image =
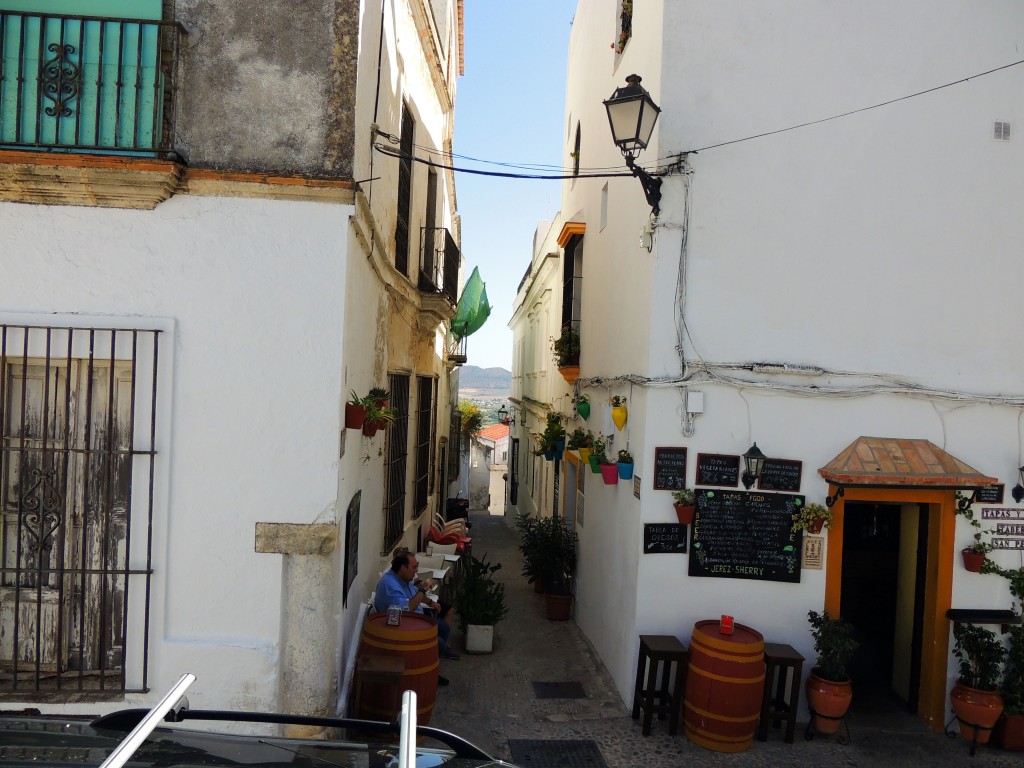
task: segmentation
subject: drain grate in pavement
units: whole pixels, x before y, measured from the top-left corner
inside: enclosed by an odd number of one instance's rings
[[[536,698],[541,699],[562,698],[571,699],[586,698],[586,694],[581,684],[576,681],[567,681],[563,682],[532,682]]]
[[[513,762],[522,768],[608,768],[595,741],[591,740],[517,740],[509,739],[509,744]]]

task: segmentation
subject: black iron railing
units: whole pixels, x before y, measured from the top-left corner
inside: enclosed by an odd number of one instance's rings
[[[165,156],[172,153],[174,67],[177,57],[180,27],[173,22],[138,19],[40,14],[0,10],[0,148]]]
[[[406,374],[390,374],[388,387],[391,394],[391,405],[395,411],[395,419],[387,431],[385,467],[386,482],[385,493],[385,527],[382,553],[390,552],[400,539],[404,531],[406,501],[410,376]]]
[[[0,698],[25,696],[56,700],[82,692],[147,690],[148,626],[152,569],[153,500],[159,331],[0,325]]]
[[[461,259],[461,253],[447,228],[424,227],[421,231],[420,265],[418,284],[419,291],[441,293],[453,303],[457,303],[458,276]]]

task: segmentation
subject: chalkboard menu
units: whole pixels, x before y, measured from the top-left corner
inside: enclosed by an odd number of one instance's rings
[[[701,453],[697,455],[696,478],[695,485],[730,487],[736,487],[738,483],[740,474],[740,457],[735,455],[707,454]]]
[[[654,475],[653,488],[657,490],[675,490],[685,488],[687,448],[683,447],[655,447]]]
[[[343,605],[347,607],[347,596],[358,572],[358,552],[361,494],[361,490],[355,493],[346,511],[345,528],[345,551],[343,582],[344,586],[343,597]]]
[[[1004,492],[1005,484],[997,484],[997,485],[979,488],[975,490],[974,502],[978,503],[1003,504]]]
[[[663,553],[685,553],[687,549],[686,527],[677,523],[666,524],[644,524],[644,554]]]
[[[790,460],[766,458],[759,478],[757,487],[761,490],[769,490],[797,492],[800,490],[802,470],[802,462],[797,460]]]
[[[690,537],[689,575],[799,583],[800,579],[800,558],[801,532],[792,532],[792,515],[804,504],[804,497],[796,495],[736,491],[702,490],[697,493],[697,507]]]

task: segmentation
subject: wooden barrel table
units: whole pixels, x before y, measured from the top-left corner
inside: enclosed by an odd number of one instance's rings
[[[434,707],[438,682],[439,658],[437,624],[435,619],[420,613],[403,612],[399,626],[388,626],[386,612],[376,612],[367,617],[361,637],[359,655],[399,656],[404,659],[405,667],[401,682],[401,691],[412,690],[417,693],[417,723],[427,725]],[[357,717],[392,722],[399,715],[394,705],[394,692],[371,686],[363,691]]]
[[[689,650],[689,662],[684,701],[684,727],[687,738],[702,747],[721,752],[738,752],[747,749],[752,743],[758,724],[762,701],[765,673],[763,636],[754,629],[737,623],[731,636],[720,633],[718,620],[703,620],[695,623]]]

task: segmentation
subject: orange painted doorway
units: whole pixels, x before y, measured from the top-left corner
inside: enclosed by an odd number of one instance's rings
[[[828,533],[825,608],[832,615],[840,615],[852,623],[862,646],[851,665],[854,688],[854,707],[858,706],[857,676],[864,681],[860,706],[867,709],[900,701],[937,731],[942,731],[945,713],[949,624],[946,614],[951,605],[955,515],[955,491],[951,489],[845,488],[833,507],[833,523]],[[829,495],[836,496],[839,488],[830,486]]]

